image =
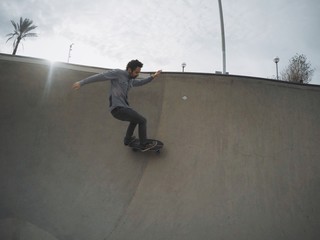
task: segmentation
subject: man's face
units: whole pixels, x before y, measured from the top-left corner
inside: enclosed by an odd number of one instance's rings
[[[139,68],[138,66],[135,70],[131,70],[129,67],[128,71],[131,78],[135,78],[138,77],[141,70],[140,66]]]

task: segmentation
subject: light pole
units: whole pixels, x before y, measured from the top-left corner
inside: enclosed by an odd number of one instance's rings
[[[280,60],[280,58],[279,57],[275,57],[274,60],[274,61],[276,64],[276,74],[277,80],[279,80],[278,73],[278,63]]]
[[[184,68],[186,67],[186,63],[184,61],[181,66],[182,66],[182,72],[184,72]]]
[[[67,63],[68,61],[68,64],[71,56],[72,47],[74,44],[73,42],[69,47],[69,51]]]
[[[226,53],[225,40],[224,23],[223,16],[222,5],[221,0],[218,0],[219,5],[220,19],[221,29],[222,45],[222,50],[223,66],[223,74],[226,74]]]

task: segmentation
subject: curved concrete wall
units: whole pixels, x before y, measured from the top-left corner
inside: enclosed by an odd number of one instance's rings
[[[86,85],[77,92],[71,90],[72,83],[103,69],[68,69],[68,65],[51,65],[46,62],[23,62],[0,59],[1,78],[0,83],[1,160],[0,165],[0,239],[91,239],[95,240],[110,239],[317,239],[320,235],[320,196],[319,192],[320,126],[320,88],[245,77],[198,74],[165,73],[150,84],[131,90],[130,101],[132,106],[148,118],[148,136],[159,139],[166,143],[161,155],[136,153],[123,146],[122,142],[127,124],[112,118],[107,109],[108,82]]]

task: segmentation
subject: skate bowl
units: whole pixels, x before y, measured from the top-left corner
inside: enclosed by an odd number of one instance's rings
[[[85,85],[78,92],[71,89],[73,83],[104,69],[60,63],[52,63],[39,59],[0,55],[0,124],[1,128],[0,175],[0,240],[20,239],[47,240],[184,239],[219,239],[232,240],[265,239],[315,240],[320,238],[320,86],[293,84],[265,79],[241,76],[187,73],[164,73],[150,84],[130,90],[130,105],[148,119],[148,136],[163,141],[165,145],[161,154],[147,153],[136,153],[122,144],[127,124],[114,119],[108,111],[108,96],[109,82],[102,82]]]

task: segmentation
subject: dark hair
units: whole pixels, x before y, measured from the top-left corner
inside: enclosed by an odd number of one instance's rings
[[[126,70],[130,69],[129,68],[133,71],[138,67],[142,68],[143,66],[143,65],[140,61],[136,59],[137,60],[131,60],[127,65]]]

